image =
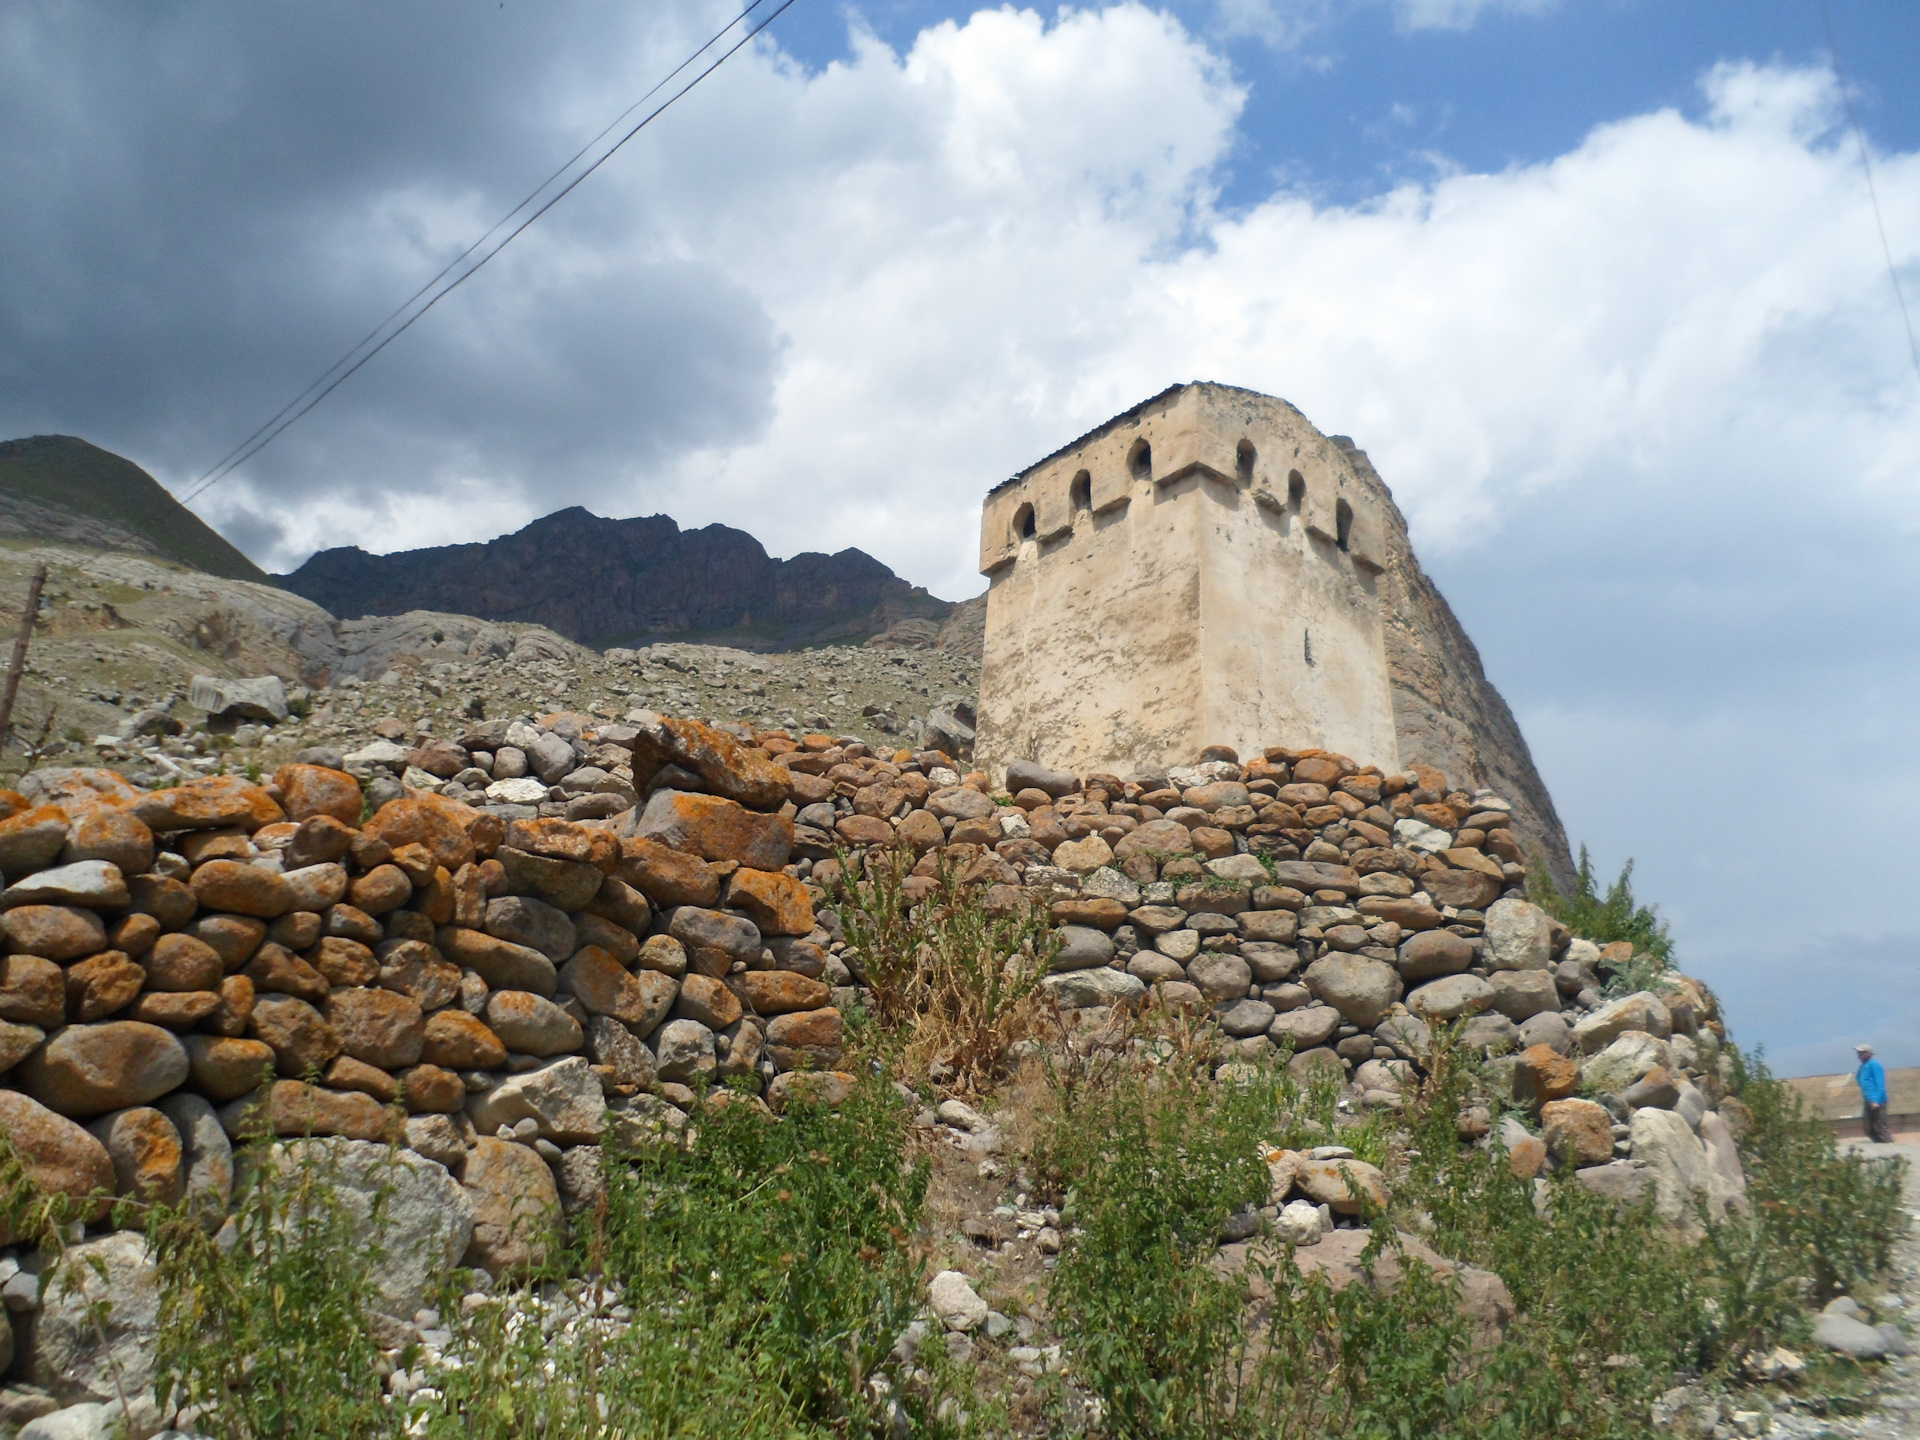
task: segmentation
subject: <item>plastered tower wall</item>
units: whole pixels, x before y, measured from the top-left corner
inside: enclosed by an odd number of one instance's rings
[[[1523,834],[1563,884],[1571,869],[1564,833],[1511,713],[1484,675],[1477,652],[1412,554],[1404,520],[1366,456],[1343,437],[1326,437],[1287,402],[1235,387],[1195,382],[1155,395],[993,489],[983,507],[980,568],[989,581],[976,756],[990,765],[1021,757],[1080,773],[1190,762],[1201,745],[1226,742],[1247,755],[1268,744],[1317,745],[1387,769],[1427,762],[1511,796]]]

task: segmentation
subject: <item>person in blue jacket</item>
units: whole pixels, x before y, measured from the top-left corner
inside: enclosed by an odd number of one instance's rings
[[[1870,1046],[1862,1044],[1855,1047],[1858,1061],[1855,1077],[1863,1099],[1865,1126],[1868,1138],[1876,1143],[1892,1143],[1887,1117],[1888,1094],[1884,1068],[1875,1057]]]

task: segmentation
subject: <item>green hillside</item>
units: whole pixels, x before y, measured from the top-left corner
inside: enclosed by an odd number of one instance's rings
[[[178,502],[153,477],[132,462],[73,436],[39,436],[0,442],[0,495],[13,495],[61,506],[93,519],[118,526],[145,538],[167,557],[215,576],[271,583],[268,576],[235,547]]]

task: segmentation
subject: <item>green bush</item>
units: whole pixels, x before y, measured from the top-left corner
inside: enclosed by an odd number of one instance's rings
[[[384,1399],[379,1351],[369,1328],[385,1195],[375,1197],[369,1243],[334,1194],[334,1171],[318,1149],[308,1148],[297,1163],[263,1163],[268,1152],[255,1148],[240,1156],[241,1185],[228,1236],[211,1236],[195,1213],[156,1211],[149,1220],[160,1298],[156,1389],[162,1405],[197,1406],[197,1427],[230,1440],[323,1440],[398,1435],[401,1420]]]
[[[1631,880],[1634,863],[1630,858],[1613,884],[1601,894],[1588,848],[1581,846],[1575,886],[1571,894],[1560,893],[1543,866],[1535,865],[1528,879],[1528,894],[1576,935],[1603,945],[1624,940],[1633,943],[1636,960],[1648,955],[1662,967],[1673,965],[1673,945],[1666,922],[1659,917],[1657,907],[1641,904],[1634,895]]]

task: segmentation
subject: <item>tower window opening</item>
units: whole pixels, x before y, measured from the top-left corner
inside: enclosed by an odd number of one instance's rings
[[[1256,456],[1256,449],[1249,440],[1243,439],[1238,444],[1236,450],[1236,474],[1240,484],[1250,484],[1253,478]]]
[[[1016,539],[1023,540],[1034,538],[1036,531],[1036,521],[1034,507],[1030,504],[1022,504],[1015,513],[1013,520],[1013,529]]]
[[[1152,461],[1150,445],[1144,438],[1135,442],[1129,451],[1127,461],[1130,474],[1136,479],[1150,479],[1152,474]]]
[[[1083,469],[1075,474],[1070,484],[1069,496],[1071,509],[1075,512],[1091,509],[1091,496],[1090,475],[1088,471]]]
[[[1288,505],[1292,508],[1298,509],[1305,500],[1306,486],[1304,478],[1298,470],[1290,470],[1288,477]]]
[[[1351,505],[1344,498],[1336,503],[1336,544],[1340,550],[1348,550],[1353,522],[1353,511]]]

